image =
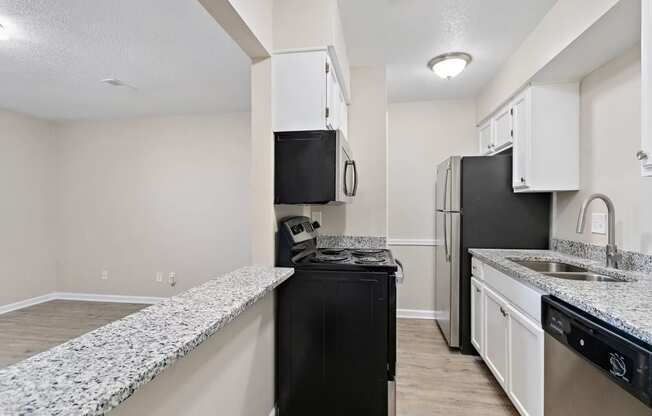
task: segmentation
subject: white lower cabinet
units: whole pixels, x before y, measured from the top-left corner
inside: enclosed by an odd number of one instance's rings
[[[539,314],[534,317],[529,315],[534,308],[524,308],[524,303],[537,303],[532,299],[540,299],[540,294],[533,289],[485,265],[481,266],[484,271],[485,278],[471,277],[471,341],[498,382],[503,388],[521,415],[526,416],[544,416],[544,332],[539,321]]]
[[[508,395],[521,414],[525,416],[543,416],[544,372],[544,332],[540,326],[511,306],[508,306],[508,354],[509,360]]]
[[[508,386],[508,325],[507,304],[501,297],[488,287],[484,287],[484,300],[485,310],[484,317],[485,351],[484,360],[487,365],[501,386],[506,390]]]
[[[483,325],[484,310],[483,293],[484,285],[474,277],[471,280],[471,342],[481,356],[484,356]]]

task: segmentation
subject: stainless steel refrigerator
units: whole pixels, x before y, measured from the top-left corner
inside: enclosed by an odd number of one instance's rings
[[[435,247],[435,307],[436,321],[449,346],[460,349],[463,353],[472,354],[476,353],[470,341],[470,300],[471,258],[468,248],[548,249],[549,240],[551,193],[514,194],[512,187],[512,154],[492,156],[468,157],[452,156],[437,166],[435,190],[435,240],[441,243]]]

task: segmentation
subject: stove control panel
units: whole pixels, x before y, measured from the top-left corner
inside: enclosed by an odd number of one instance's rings
[[[285,232],[289,232],[294,243],[297,244],[313,239],[317,238],[317,229],[320,227],[318,222],[313,222],[307,217],[293,217],[282,222],[282,227],[285,227]]]

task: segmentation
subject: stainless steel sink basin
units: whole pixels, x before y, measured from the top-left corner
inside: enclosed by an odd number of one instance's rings
[[[626,282],[623,280],[612,277],[597,274],[589,272],[579,273],[572,273],[550,272],[543,272],[544,275],[562,279],[571,280],[585,281],[604,282]]]
[[[547,276],[553,277],[561,279],[581,281],[608,282],[625,282],[628,280],[620,279],[591,272],[585,268],[564,263],[552,261],[531,261],[511,259],[511,261]]]
[[[535,271],[543,273],[587,273],[588,269],[564,263],[551,261],[533,261],[515,260],[511,261]]]

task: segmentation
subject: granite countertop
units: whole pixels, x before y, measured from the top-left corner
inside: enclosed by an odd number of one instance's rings
[[[249,266],[229,273],[175,296],[11,366],[0,370],[0,414],[4,416],[15,415],[103,415],[131,396],[139,387],[150,381],[177,360],[183,357],[291,276],[294,269]]]
[[[490,266],[510,276],[556,297],[608,323],[645,342],[652,344],[652,276],[642,273],[606,268],[602,263],[547,250],[517,250],[469,249],[472,255]],[[511,259],[526,260],[553,260],[584,267],[597,273],[623,279],[623,282],[595,282],[566,280],[543,275],[509,260]]]

